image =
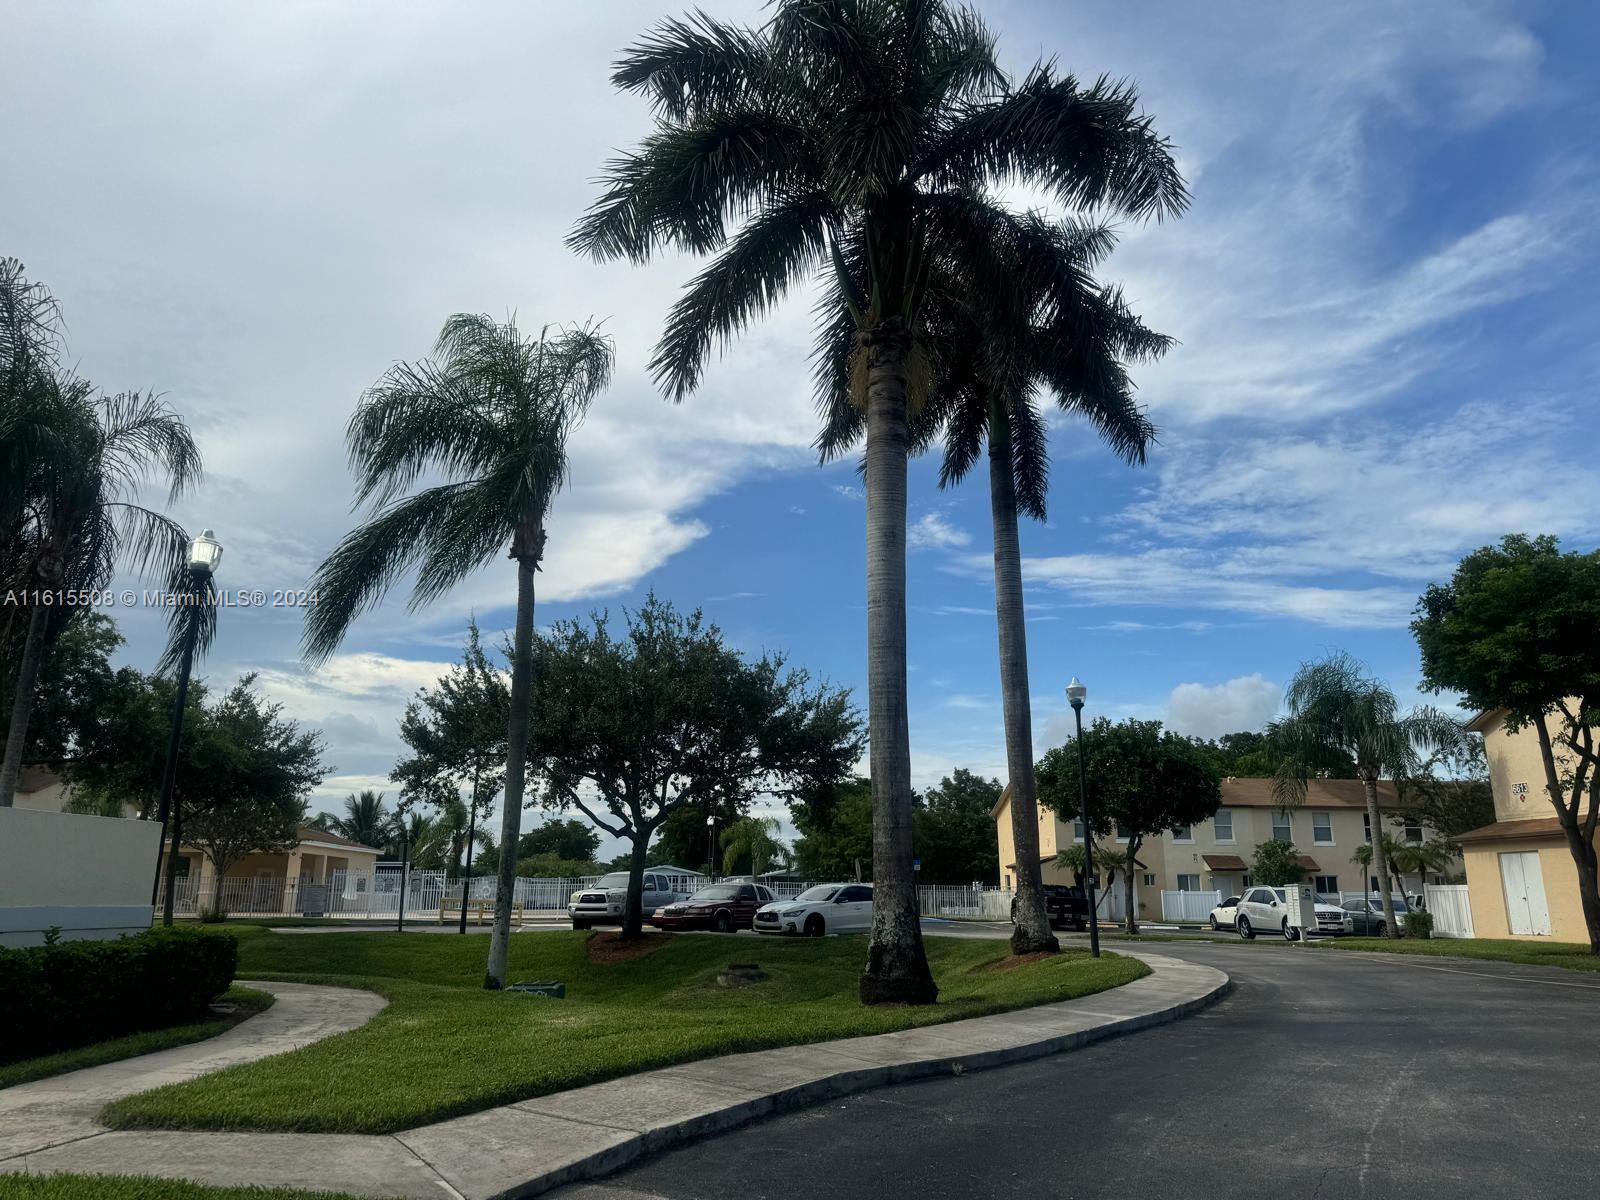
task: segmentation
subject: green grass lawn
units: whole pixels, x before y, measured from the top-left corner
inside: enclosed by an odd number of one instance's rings
[[[1600,957],[1590,954],[1587,944],[1536,942],[1507,939],[1425,939],[1411,938],[1389,939],[1363,937],[1334,939],[1331,944],[1341,950],[1378,952],[1486,960],[1587,971],[1600,971]]]
[[[0,1200],[357,1200],[347,1194],[293,1189],[249,1187],[221,1187],[143,1176],[58,1174],[44,1175],[0,1174]]]
[[[235,986],[225,993],[220,1002],[236,1006],[235,1012],[224,1016],[211,1016],[201,1021],[133,1034],[63,1051],[0,1065],[0,1088],[107,1063],[202,1040],[219,1034],[270,1006],[274,1000],[271,995],[261,991]]]
[[[484,991],[481,986],[487,944],[483,939],[388,933],[288,936],[240,927],[240,976],[285,979],[369,988],[388,998],[390,1005],[364,1026],[295,1051],[117,1101],[103,1115],[114,1126],[360,1132],[386,1132],[638,1071],[725,1053],[902,1029],[1081,996],[1132,981],[1150,970],[1137,960],[1108,955],[1097,962],[1080,949],[1003,970],[993,969],[1009,952],[1001,940],[928,938],[927,951],[942,993],[936,1007],[862,1007],[855,996],[866,947],[863,937],[759,941],[703,935],[675,936],[648,957],[613,963],[590,963],[583,933],[555,932],[512,938],[512,980],[561,980],[568,990],[563,1001]],[[729,961],[758,961],[772,978],[743,990],[718,987],[714,977]]]

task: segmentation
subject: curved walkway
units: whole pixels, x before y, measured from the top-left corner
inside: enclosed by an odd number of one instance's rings
[[[0,1170],[137,1173],[184,1178],[211,1184],[293,1186],[417,1200],[531,1195],[566,1182],[605,1174],[660,1149],[767,1115],[892,1083],[998,1066],[1055,1053],[1179,1018],[1215,1000],[1229,988],[1228,977],[1220,970],[1160,955],[1138,954],[1154,973],[1125,986],[1075,1000],[893,1033],[705,1059],[504,1106],[387,1136],[237,1132],[107,1131],[93,1120],[96,1109],[110,1099],[182,1076],[173,1075],[83,1097],[75,1086],[70,1103],[33,1101],[34,1149],[0,1132]],[[363,1021],[382,1004],[373,996],[338,989],[272,984],[264,987],[367,997]],[[0,1092],[0,1131],[9,1118],[9,1092]],[[58,1084],[114,1068],[97,1068],[45,1082]]]
[[[271,993],[276,998],[273,1006],[215,1037],[161,1051],[0,1089],[0,1171],[16,1168],[16,1158],[107,1134],[96,1115],[106,1104],[126,1096],[293,1049],[364,1024],[388,1003],[374,993],[352,989],[291,983],[238,980],[240,984]]]

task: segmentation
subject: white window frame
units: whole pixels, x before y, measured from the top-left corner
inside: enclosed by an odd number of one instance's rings
[[[1192,844],[1194,841],[1192,825],[1183,825],[1175,828],[1172,832],[1172,839],[1175,843],[1184,844]]]
[[[1154,887],[1156,884],[1156,875],[1153,873],[1145,873],[1143,876],[1143,886],[1148,887]]]
[[[1086,841],[1086,827],[1083,817],[1074,818],[1073,833],[1073,842],[1081,844]]]
[[[1318,875],[1313,877],[1313,887],[1319,894],[1340,895],[1337,885],[1338,879],[1337,875]],[[1334,887],[1325,888],[1320,886],[1320,881],[1330,881]]]
[[[1313,845],[1320,846],[1332,846],[1336,845],[1333,834],[1331,812],[1326,810],[1313,810],[1312,814],[1313,830]]]
[[[1408,820],[1404,824],[1402,830],[1402,838],[1405,844],[1412,845],[1422,844],[1425,839],[1425,830],[1423,825],[1420,821],[1413,823]],[[1414,839],[1411,834],[1412,829],[1416,831]]]
[[[1294,840],[1292,814],[1281,810],[1273,810],[1271,814],[1271,832],[1272,840],[1282,841],[1293,844]],[[1282,832],[1280,836],[1280,821]]]
[[[1219,809],[1212,819],[1213,823],[1214,839],[1219,845],[1228,845],[1237,844],[1234,831],[1233,811],[1228,809]],[[1227,835],[1223,834],[1222,827],[1218,822],[1226,815]]]
[[[1201,878],[1199,874],[1182,873],[1176,876],[1177,890],[1181,892],[1196,892],[1201,891]],[[1192,881],[1187,887],[1186,881]]]

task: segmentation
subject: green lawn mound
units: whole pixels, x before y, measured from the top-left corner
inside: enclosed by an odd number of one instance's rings
[[[928,938],[928,955],[942,992],[936,1007],[862,1007],[855,994],[867,947],[862,937],[788,940],[657,934],[659,948],[642,955],[590,954],[589,936],[565,931],[512,938],[510,979],[564,982],[565,1000],[483,991],[483,939],[388,933],[289,936],[241,927],[240,975],[370,988],[390,1004],[365,1026],[292,1052],[127,1098],[108,1107],[103,1116],[113,1126],[383,1133],[660,1066],[728,1053],[897,1030],[1078,997],[1124,984],[1150,973],[1138,960],[1108,955],[1095,962],[1082,950],[1011,965],[1003,940]],[[770,978],[744,987],[719,987],[716,975],[733,962],[757,962]]]
[[[50,1175],[0,1174],[0,1200],[357,1200],[349,1194],[278,1188],[212,1186],[145,1176],[56,1174]]]
[[[223,995],[204,1020],[131,1034],[46,1055],[0,1064],[0,1088],[121,1060],[217,1036],[247,1018],[271,1006],[274,998],[266,992],[235,986]]]

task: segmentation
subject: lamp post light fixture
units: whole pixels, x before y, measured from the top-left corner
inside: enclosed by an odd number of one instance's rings
[[[1086,698],[1087,688],[1075,675],[1065,690],[1074,713],[1078,751],[1081,803],[1085,833],[1085,890],[1088,908],[1091,950],[1092,957],[1100,957],[1094,858],[1094,828],[1087,784],[1084,739],[1081,715]]]
[[[166,845],[169,823],[171,828],[171,844],[166,856],[166,884],[163,908],[163,925],[172,926],[180,823],[173,811],[173,794],[184,715],[201,610],[210,581],[222,557],[222,547],[209,527],[191,542],[188,561],[191,589],[184,603],[188,611],[178,678],[173,721],[158,805],[158,816],[162,829],[162,844]],[[152,896],[153,906],[161,887],[161,854],[158,848],[157,871]]]

